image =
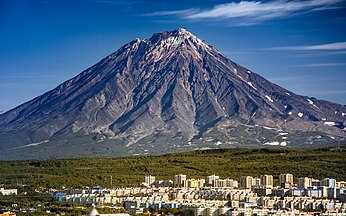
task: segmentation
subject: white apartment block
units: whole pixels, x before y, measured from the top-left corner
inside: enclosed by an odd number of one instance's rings
[[[300,188],[305,188],[312,187],[312,179],[307,177],[300,177],[302,178],[298,178],[298,183],[297,187]]]
[[[253,177],[249,176],[242,176],[240,179],[240,188],[249,189],[251,189],[253,181]]]
[[[210,184],[214,186],[215,180],[219,179],[219,176],[217,176],[214,174],[212,175],[207,177],[207,181],[209,185]]]
[[[175,179],[174,183],[177,185],[179,185],[185,187],[186,181],[187,180],[186,175],[180,174],[179,175],[175,175]]]
[[[154,176],[148,175],[150,176],[145,176],[144,179],[144,184],[151,185],[155,182],[155,176]]]
[[[273,187],[273,176],[271,175],[263,175],[259,178],[261,178],[261,185],[268,187]]]

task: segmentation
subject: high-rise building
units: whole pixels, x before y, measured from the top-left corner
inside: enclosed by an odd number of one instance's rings
[[[257,177],[254,177],[252,181],[252,186],[260,186],[261,184],[261,178]]]
[[[155,181],[155,176],[154,176],[148,175],[150,176],[145,176],[144,179],[144,183],[148,185],[150,185],[154,183]]]
[[[246,189],[251,189],[252,185],[253,177],[251,176],[242,176],[240,179],[240,187]]]
[[[312,179],[307,177],[301,177],[303,178],[298,178],[298,186],[297,184],[298,188],[302,189],[303,188],[313,187],[312,186]]]
[[[215,180],[219,179],[219,176],[217,176],[214,174],[212,175],[207,177],[208,184],[210,184],[214,186],[215,186]]]
[[[292,186],[294,182],[293,181],[293,175],[288,173],[286,174],[280,174],[279,177],[279,182],[282,188],[288,188]]]
[[[322,186],[330,187],[331,188],[335,188],[336,186],[336,179],[329,178],[325,178],[321,180]]]
[[[175,175],[175,182],[173,182],[177,185],[179,185],[185,187],[186,185],[185,186],[186,180],[186,175],[180,174],[179,175]]]
[[[268,187],[272,187],[273,185],[273,176],[271,175],[263,175],[260,177],[261,181],[261,185]]]

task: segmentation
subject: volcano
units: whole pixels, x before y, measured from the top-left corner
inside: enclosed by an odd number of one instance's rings
[[[107,157],[144,154],[162,154],[172,152],[212,148],[257,147],[275,146],[288,147],[313,147],[346,145],[346,106],[305,96],[298,95],[275,84],[248,69],[233,62],[216,49],[183,28],[173,31],[168,31],[154,34],[150,39],[136,39],[125,45],[96,64],[50,91],[5,113],[0,116],[0,141],[1,159],[22,159],[33,158],[38,159],[80,157]]]

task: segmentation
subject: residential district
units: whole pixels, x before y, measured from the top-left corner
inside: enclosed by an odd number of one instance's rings
[[[103,215],[110,215],[119,216],[145,214],[157,215],[165,209],[178,209],[189,210],[189,215],[199,216],[244,215],[346,215],[346,190],[345,181],[338,181],[332,178],[325,178],[320,180],[307,177],[298,177],[296,183],[292,174],[281,174],[275,180],[272,175],[263,175],[258,177],[246,176],[242,176],[239,181],[232,179],[222,179],[216,175],[207,176],[207,179],[200,179],[188,178],[183,174],[175,175],[174,181],[170,180],[156,180],[155,176],[145,176],[143,181],[140,187],[130,188],[104,188],[98,187],[57,191],[54,190],[53,196],[56,201],[65,202],[70,202],[82,205],[89,206],[89,216]],[[103,208],[113,208],[122,209],[124,213],[114,214],[99,214],[95,207]],[[0,193],[3,195],[17,194],[17,189],[7,189],[1,188]],[[17,215],[7,208],[0,216],[5,215]],[[21,211],[35,211],[34,207],[33,209]]]

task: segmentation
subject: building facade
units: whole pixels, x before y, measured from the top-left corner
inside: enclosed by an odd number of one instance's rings
[[[251,176],[242,176],[240,179],[240,188],[249,189],[251,189],[253,180],[253,177]]]

